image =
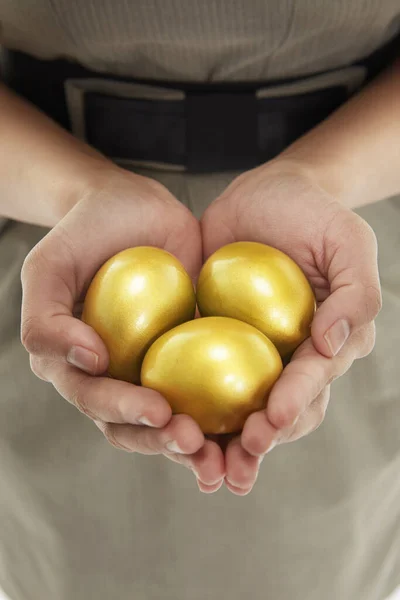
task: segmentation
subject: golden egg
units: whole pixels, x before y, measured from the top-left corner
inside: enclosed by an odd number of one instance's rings
[[[173,255],[161,249],[152,247],[137,247],[122,251],[107,261],[99,270],[92,281],[85,299],[82,319],[96,331],[105,343],[110,356],[109,373],[114,378],[139,384],[141,363],[147,350],[155,339],[166,331],[194,317],[196,304],[193,286],[190,278],[183,266]]]
[[[235,318],[249,323],[265,334],[275,345],[283,358],[290,353],[310,335],[310,327],[315,311],[315,298],[311,287],[306,277],[300,268],[289,256],[274,248],[260,243],[250,242],[236,242],[220,248],[207,260],[202,269],[197,283],[197,302],[201,316],[223,316]]]
[[[199,425],[205,434],[222,434],[240,431],[246,419],[251,413],[264,407],[270,390],[282,371],[282,362],[278,352],[270,340],[255,328],[241,321],[223,317],[201,318],[182,324],[158,338],[149,349],[142,364],[141,377],[142,385],[159,391],[167,400],[171,406],[173,413],[182,413],[190,415]]]

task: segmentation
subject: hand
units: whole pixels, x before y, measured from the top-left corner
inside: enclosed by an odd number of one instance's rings
[[[255,482],[261,458],[277,444],[296,440],[316,429],[323,420],[329,399],[329,386],[332,381],[346,372],[355,359],[365,356],[372,350],[375,338],[374,319],[382,306],[377,261],[377,247],[375,235],[366,222],[326,193],[304,170],[293,161],[279,159],[239,176],[207,210],[202,218],[203,246],[205,259],[218,248],[231,242],[244,240],[261,242],[277,248],[289,255],[304,271],[315,291],[318,307],[312,326],[312,336],[299,347],[271,392],[266,409],[250,416],[240,437],[231,441],[226,450],[226,485],[234,493],[244,495],[250,491]]]
[[[139,245],[150,245],[164,248],[177,256],[192,276],[197,274],[201,261],[201,240],[199,222],[163,186],[152,180],[132,174],[116,167],[106,161],[101,176],[96,172],[96,185],[89,185],[82,198],[74,207],[28,255],[22,271],[23,293],[22,328],[22,341],[30,355],[32,371],[40,378],[53,384],[60,394],[93,420],[112,444],[120,449],[147,454],[161,454],[194,470],[205,491],[214,491],[223,483],[224,463],[222,451],[216,443],[205,439],[198,425],[190,418],[184,415],[171,416],[171,408],[165,399],[157,392],[103,376],[108,367],[108,354],[103,342],[94,330],[75,317],[79,311],[79,305],[94,274],[107,259],[122,249]]]

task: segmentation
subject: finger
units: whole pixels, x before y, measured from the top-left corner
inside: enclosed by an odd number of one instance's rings
[[[290,363],[286,366],[271,392],[265,409],[255,413],[248,418],[244,426],[241,437],[243,448],[252,455],[259,456],[273,449],[278,431],[285,430],[290,431],[294,426],[299,418],[324,389],[329,384],[348,370],[356,357],[359,347],[365,345],[365,331],[361,330],[352,335],[352,342],[334,358],[327,358],[319,353],[314,347],[311,339],[306,340],[295,353]]]
[[[324,420],[328,406],[330,397],[330,386],[327,386],[310,405],[305,412],[301,415],[293,428],[287,435],[279,436],[277,440],[277,444],[292,442],[296,441],[301,438],[312,433],[321,425]]]
[[[35,317],[27,317],[27,306],[23,304],[23,319],[22,342],[27,351],[35,357],[45,359],[49,362],[59,361],[74,366],[91,375],[98,375],[106,372],[109,360],[108,352],[102,340],[91,327],[67,314],[49,315],[43,315]]]
[[[338,214],[331,224],[325,236],[324,243],[325,250],[322,268],[327,274],[330,283],[331,293],[318,309],[312,325],[312,338],[317,350],[328,357],[335,356],[350,337],[351,333],[374,320],[380,310],[382,302],[377,261],[377,246],[375,234],[365,221],[354,213],[343,211]]]
[[[294,355],[290,363],[286,366],[271,392],[265,409],[269,422],[278,429],[292,426],[296,420],[316,398],[328,384],[346,372],[351,366],[356,357],[357,349],[360,344],[357,338],[364,337],[364,333],[355,334],[350,345],[333,358],[328,358],[320,354],[314,347],[311,339],[306,340]]]
[[[190,455],[186,455],[164,452],[164,455],[171,460],[192,470],[195,475],[199,490],[205,493],[214,493],[221,487],[224,481],[225,471],[223,454],[217,443],[206,439],[204,444],[200,450],[195,453]]]
[[[205,440],[204,445],[195,453],[189,456],[173,455],[168,457],[176,462],[183,464],[189,468],[194,472],[196,479],[206,486],[215,486],[223,481],[225,474],[225,463],[223,454],[221,449],[215,441]]]
[[[71,254],[65,249],[61,241],[57,246],[58,254],[53,252],[50,260],[38,245],[25,261],[22,273],[23,296],[21,335],[22,343],[30,354],[42,358],[67,362],[93,375],[105,372],[108,366],[108,352],[101,339],[92,328],[72,316],[75,299],[78,293],[74,278],[75,268],[71,261]]]
[[[333,358],[328,358],[322,355],[314,348],[311,338],[305,341],[295,353],[290,363],[286,366],[271,392],[265,410],[254,413],[247,420],[244,426],[241,437],[243,448],[252,455],[259,456],[273,449],[278,431],[289,430],[295,425],[298,418],[324,389],[329,384],[348,370],[355,359],[366,354],[370,349],[374,339],[374,324],[369,324],[352,335],[350,342]]]
[[[40,379],[46,382],[49,381],[45,372],[49,372],[49,366],[56,361],[46,360],[38,357],[32,354],[29,355],[30,365],[31,371]]]
[[[311,433],[319,427],[324,420],[330,397],[330,386],[326,386],[313,402],[310,405],[299,417],[293,425],[279,430],[274,427],[270,424],[264,410],[250,416],[248,420],[248,427],[246,431],[243,431],[241,441],[243,447],[253,455],[262,459],[264,454],[269,452],[281,444],[295,441]]]
[[[204,443],[204,437],[199,427],[191,418],[186,415],[174,415],[165,427],[158,429],[144,426],[126,425],[111,423],[104,423],[98,422],[97,424],[107,439],[113,446],[130,452],[134,452],[151,455],[158,454],[193,454],[200,450]]]
[[[248,493],[252,488],[257,478],[259,467],[259,458],[251,455],[244,449],[241,443],[240,437],[236,437],[228,446],[226,452],[226,475],[225,479],[227,484],[231,488],[239,489]]]
[[[48,369],[42,369],[42,377],[53,384],[57,391],[67,400],[92,419],[107,422],[123,424],[127,423],[134,424],[144,424],[154,427],[163,427],[170,421],[172,413],[171,408],[167,401],[156,391],[106,377],[92,377],[73,367],[69,367],[62,364],[52,362]]]
[[[241,436],[241,443],[244,450],[251,455],[255,457],[260,457],[271,451],[276,444],[276,437],[279,430],[273,425],[269,421],[265,410],[261,410],[250,415],[246,421]]]

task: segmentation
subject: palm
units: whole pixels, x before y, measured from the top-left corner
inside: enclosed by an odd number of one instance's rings
[[[291,441],[313,431],[322,422],[329,398],[329,383],[348,369],[355,358],[362,356],[371,350],[373,339],[373,325],[370,321],[379,309],[379,284],[376,265],[376,245],[373,234],[366,223],[331,197],[300,171],[284,163],[274,162],[250,171],[237,178],[207,210],[202,221],[204,254],[206,258],[221,246],[236,241],[255,241],[273,246],[288,254],[302,269],[313,287],[319,307],[312,326],[312,337],[304,342],[297,350],[272,391],[265,411],[251,415],[247,421],[240,439],[233,440],[226,449],[226,465],[230,489],[237,493],[247,493],[253,484],[258,467],[255,457],[264,454],[276,440]],[[347,351],[332,358],[332,348],[324,335],[343,313],[356,327],[363,327],[363,332],[354,332],[347,346]]]
[[[108,368],[108,352],[99,336],[78,318],[81,301],[94,274],[105,261],[118,252],[129,247],[146,245],[160,247],[177,256],[193,278],[198,273],[201,263],[201,237],[199,223],[165,188],[156,182],[109,166],[102,179],[35,248],[26,261],[23,271],[24,293],[23,318],[23,338],[25,346],[31,354],[31,366],[38,376],[53,383],[58,392],[93,420],[113,445],[126,450],[147,454],[162,454],[195,470],[203,482],[212,485],[223,478],[223,458],[221,450],[214,442],[206,441],[197,424],[185,415],[171,415],[171,409],[163,397],[152,390],[102,376]]]
[[[286,253],[301,267],[315,291],[318,302],[322,302],[328,296],[330,287],[327,272],[324,248],[324,233],[335,214],[335,202],[320,189],[313,186],[304,179],[283,174],[272,174],[265,180],[259,176],[258,169],[246,174],[234,182],[214,204],[209,207],[203,218],[203,245],[206,257],[223,244],[235,241],[256,241],[276,247]],[[303,203],[303,196],[307,196],[307,202]]]

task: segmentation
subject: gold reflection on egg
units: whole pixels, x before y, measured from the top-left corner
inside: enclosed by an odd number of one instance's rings
[[[219,249],[207,260],[202,269],[197,283],[197,302],[201,316],[223,316],[235,318],[249,323],[265,334],[275,345],[283,358],[294,351],[296,347],[310,335],[310,328],[316,306],[314,294],[306,277],[298,265],[288,256],[275,248],[255,242],[235,242]]]
[[[199,425],[205,434],[220,434],[240,431],[246,419],[251,413],[264,407],[270,390],[282,371],[282,362],[278,352],[270,340],[259,331],[246,323],[234,319],[222,317],[209,317],[187,322],[164,334],[154,342],[148,351],[142,364],[141,379],[142,385],[157,390],[167,399],[174,413],[182,413],[190,415]]]
[[[157,337],[181,323],[193,319],[195,312],[195,295],[191,279],[178,259],[162,249],[151,247],[137,247],[122,251],[107,261],[99,270],[92,281],[85,299],[82,319],[98,333],[107,347],[110,356],[109,373],[112,377],[134,383],[139,383],[141,363],[148,348]]]

